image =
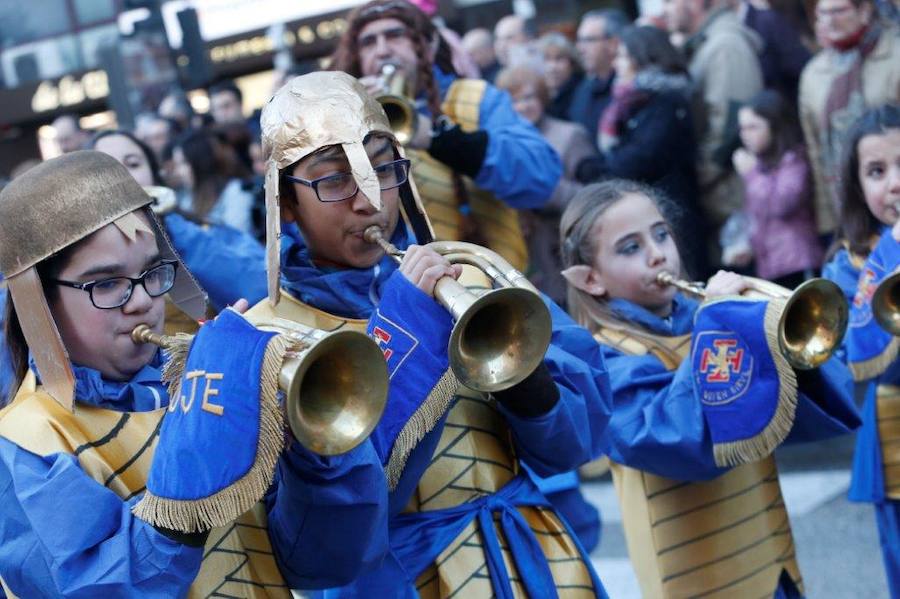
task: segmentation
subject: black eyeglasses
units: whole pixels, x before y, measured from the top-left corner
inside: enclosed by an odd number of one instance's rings
[[[318,199],[322,202],[338,202],[354,197],[358,190],[356,181],[351,172],[343,172],[309,180],[285,174],[285,180],[311,187],[316,193]],[[379,182],[380,190],[385,191],[398,187],[407,181],[411,161],[407,159],[400,159],[373,167]]]
[[[158,297],[170,291],[174,285],[176,272],[178,264],[178,260],[163,260],[160,264],[145,271],[136,278],[126,277],[114,277],[81,283],[54,279],[53,283],[63,286],[82,290],[89,293],[92,304],[99,309],[114,309],[124,305],[130,300],[135,284],[141,284],[149,296]]]

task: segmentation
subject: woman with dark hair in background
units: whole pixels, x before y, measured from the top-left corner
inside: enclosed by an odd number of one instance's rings
[[[631,179],[657,186],[676,202],[682,214],[673,222],[678,233],[675,237],[685,242],[682,252],[687,269],[694,278],[705,278],[707,268],[702,235],[689,233],[704,230],[702,218],[696,206],[696,198],[699,193],[695,170],[696,145],[690,112],[690,81],[681,55],[671,44],[666,33],[652,26],[630,26],[622,31],[615,61],[616,77],[612,101],[601,117],[598,138],[601,157],[585,162],[579,170],[579,179],[585,182],[612,177]]]
[[[183,207],[200,217],[214,223],[227,225],[248,233],[254,234],[252,214],[255,196],[245,189],[242,180],[249,176],[246,167],[239,161],[232,147],[219,141],[214,134],[204,130],[192,130],[176,139],[173,145],[173,157],[176,173],[190,195],[183,201]]]
[[[266,282],[264,248],[252,236],[225,225],[211,225],[204,223],[194,215],[185,212],[175,205],[168,209],[158,208],[162,213],[162,220],[174,246],[210,297],[210,301],[217,310],[223,308],[243,297],[254,303],[266,296]],[[106,130],[98,133],[90,143],[90,148],[108,154],[124,165],[139,184],[145,187],[163,185],[155,157],[151,149],[129,132],[122,130]]]

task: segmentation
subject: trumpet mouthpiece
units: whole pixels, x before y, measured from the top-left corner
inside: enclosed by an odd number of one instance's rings
[[[151,342],[151,336],[153,332],[148,325],[142,324],[137,326],[132,330],[131,335],[133,341],[138,344]]]
[[[382,231],[377,225],[373,225],[366,228],[363,233],[363,237],[366,242],[371,243],[378,243],[382,238]]]

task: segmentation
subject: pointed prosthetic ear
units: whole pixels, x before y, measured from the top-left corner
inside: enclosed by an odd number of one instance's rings
[[[605,288],[599,283],[593,268],[587,265],[576,265],[563,270],[561,273],[568,283],[578,289],[595,296],[603,296],[606,292]]]

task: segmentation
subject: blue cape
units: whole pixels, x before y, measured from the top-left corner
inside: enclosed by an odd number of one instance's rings
[[[793,425],[797,402],[797,382],[795,373],[779,350],[776,331],[780,313],[777,308],[780,302],[730,297],[707,301],[696,313],[691,353],[695,390],[701,402],[705,419],[710,429],[716,461],[719,466],[734,465],[757,460],[770,454],[787,436]]]
[[[178,381],[162,425],[147,484],[147,492],[134,509],[135,515],[155,525],[185,532],[195,532],[230,523],[263,497],[274,476],[275,465],[284,443],[284,431],[280,408],[276,400],[277,378],[288,342],[274,333],[258,330],[233,310],[225,310],[214,320],[203,325],[194,338],[181,369],[178,356],[166,367],[174,371]]]

